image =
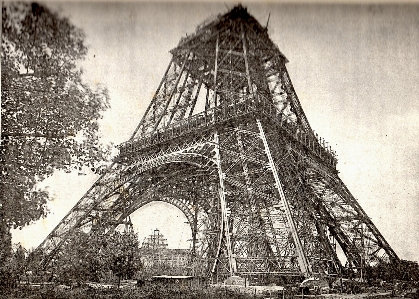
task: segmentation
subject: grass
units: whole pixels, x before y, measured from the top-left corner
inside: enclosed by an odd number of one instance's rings
[[[100,290],[83,287],[71,289],[60,289],[56,287],[48,286],[34,289],[22,286],[13,290],[12,290],[7,294],[0,295],[0,299],[85,299],[135,299],[139,298],[144,299],[216,299],[220,298],[225,299],[250,299],[255,297],[245,294],[240,294],[227,290],[203,289],[171,289],[151,287],[147,288],[119,289]]]

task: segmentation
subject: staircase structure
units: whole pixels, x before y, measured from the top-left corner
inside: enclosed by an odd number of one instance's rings
[[[120,153],[108,169],[64,218],[40,246],[46,265],[76,230],[88,227],[92,218],[101,218],[101,225],[113,228],[120,224],[133,212],[152,201],[161,201],[174,205],[184,213],[191,227],[192,237],[191,255],[204,266],[202,275],[225,277],[235,275],[244,277],[271,276],[309,276],[338,273],[343,268],[336,249],[341,251],[352,269],[382,261],[389,262],[397,261],[398,257],[339,177],[336,168],[337,161],[335,153],[313,131],[304,113],[286,68],[287,59],[269,37],[267,30],[240,5],[227,13],[202,23],[194,33],[182,38],[177,47],[171,50],[172,58],[156,92],[131,138],[119,146]]]

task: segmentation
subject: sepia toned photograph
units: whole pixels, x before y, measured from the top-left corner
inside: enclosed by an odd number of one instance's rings
[[[63,1],[32,2],[3,1],[2,5],[0,191],[0,299],[35,298],[154,298],[203,299],[298,298],[419,298],[419,3],[359,3],[252,1],[235,2]]]

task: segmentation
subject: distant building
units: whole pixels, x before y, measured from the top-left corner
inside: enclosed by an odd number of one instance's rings
[[[157,228],[155,229],[152,234],[145,238],[140,248],[141,255],[141,259],[144,269],[144,274],[153,276],[156,275],[187,275],[191,273],[191,267],[189,266],[190,254],[190,249],[169,249],[168,246],[167,241]]]

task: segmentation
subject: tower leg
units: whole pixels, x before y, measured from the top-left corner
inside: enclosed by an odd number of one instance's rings
[[[274,163],[269,147],[262,125],[259,119],[256,120],[259,130],[260,136],[263,142],[266,154],[268,158],[270,170],[272,171],[275,180],[275,184],[281,200],[282,205],[282,209],[284,210],[290,231],[291,232],[298,256],[298,261],[300,269],[305,276],[311,274],[311,270],[303,249],[302,244],[297,232],[291,213],[290,208],[287,201]]]
[[[216,160],[219,179],[219,193],[221,213],[221,220],[222,224],[220,229],[221,231],[218,250],[216,258],[217,261],[220,255],[222,239],[224,237],[227,253],[227,257],[229,265],[229,271],[232,276],[236,271],[236,264],[234,260],[231,247],[230,234],[229,224],[227,212],[227,205],[225,195],[224,174],[221,167],[220,146],[218,133],[216,132],[214,135],[214,141],[216,145],[215,150],[215,156]],[[216,265],[216,261],[215,260],[213,271]]]

